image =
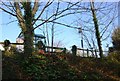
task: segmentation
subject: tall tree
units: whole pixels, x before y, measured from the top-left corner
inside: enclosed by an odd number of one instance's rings
[[[15,16],[17,19],[21,28],[22,32],[24,36],[24,58],[26,59],[30,56],[32,55],[33,49],[33,42],[34,32],[32,22],[33,24],[33,20],[38,8],[38,0],[36,0],[35,4],[34,2],[34,7],[32,8],[31,2],[28,1],[30,0],[26,0],[26,2],[20,2],[22,3],[16,2],[15,1],[13,6],[12,3],[10,3],[15,12],[15,14],[11,13],[8,14]],[[5,10],[7,11],[4,10],[6,9],[0,8],[4,11],[8,13],[10,11]],[[24,12],[23,14],[22,12],[22,8]]]
[[[32,9],[31,2],[24,2],[26,3],[21,3],[23,4],[24,12],[24,21],[25,23],[24,24],[25,26],[23,30],[24,40],[24,49],[25,49],[24,53],[25,57],[29,57],[33,51],[33,42],[34,32],[32,23],[34,18],[35,12],[36,12],[34,9],[32,13]],[[14,3],[16,7],[16,10],[20,8],[17,8],[17,4],[19,3]],[[36,8],[37,10],[37,7]]]
[[[108,44],[110,43],[110,38],[109,40],[112,30],[116,24],[115,21],[117,18],[117,3],[101,2],[95,2],[91,1],[93,2],[84,3],[80,5],[78,5],[78,8],[72,8],[75,10],[79,10],[83,12],[78,15],[80,16],[76,16],[78,17],[78,20],[76,20],[82,28],[84,28],[83,32],[84,45],[87,44],[89,48],[98,49],[100,53],[99,54],[100,58],[101,57],[103,56],[102,51],[102,46],[104,46],[105,48],[105,43],[109,43]],[[83,18],[81,15],[84,14]],[[87,30],[89,31],[84,31]],[[103,42],[104,44],[102,44]]]
[[[103,53],[101,41],[99,28],[98,21],[98,19],[97,19],[95,10],[94,6],[94,2],[92,0],[91,5],[90,3],[92,13],[93,19],[95,30],[96,37],[98,46],[99,47],[100,57],[103,58]]]

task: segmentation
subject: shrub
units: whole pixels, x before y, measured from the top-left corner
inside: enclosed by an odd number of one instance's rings
[[[118,51],[113,51],[115,52],[111,52],[108,56],[108,58],[107,56],[108,60],[116,63],[120,63],[120,52]]]
[[[116,50],[120,49],[120,27],[119,27],[115,29],[112,34],[113,45],[115,49],[118,49]]]
[[[56,55],[52,55],[48,57],[44,55],[34,55],[28,60],[24,61],[22,67],[23,65],[23,69],[30,77],[31,75],[32,79],[47,80],[62,79],[62,78],[65,79],[72,79],[76,78],[74,70],[70,68],[66,62],[62,59],[59,59]]]

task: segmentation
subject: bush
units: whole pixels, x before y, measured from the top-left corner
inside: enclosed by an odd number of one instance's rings
[[[111,52],[108,56],[108,58],[107,56],[108,60],[116,63],[120,63],[120,52],[118,51],[113,51],[115,52]]]
[[[119,27],[115,29],[112,34],[113,45],[115,49],[120,50],[120,27]]]
[[[59,59],[56,55],[52,55],[48,57],[44,55],[34,55],[28,60],[24,61],[22,67],[23,65],[23,69],[30,77],[31,75],[31,79],[44,80],[50,80],[63,79],[61,78],[66,79],[72,79],[76,78],[74,70],[70,68],[66,62],[62,59]]]

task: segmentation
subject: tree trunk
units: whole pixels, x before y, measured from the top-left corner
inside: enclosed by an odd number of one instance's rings
[[[103,53],[101,41],[100,34],[99,30],[98,21],[96,17],[96,14],[94,8],[94,2],[91,2],[91,9],[93,17],[94,27],[95,25],[96,34],[97,42],[100,54],[99,53],[101,59],[102,57],[103,59]]]
[[[31,56],[33,52],[33,40],[34,34],[32,22],[33,18],[31,8],[31,3],[29,2],[27,2],[24,4],[25,8],[24,6],[25,10],[25,16],[24,14],[25,26],[26,26],[25,30],[23,34],[24,34],[24,55],[26,56],[24,56],[26,60],[27,57],[28,59],[30,55]]]
[[[25,59],[32,55],[33,51],[33,39],[34,33],[32,31],[31,33],[29,29],[28,31],[24,32],[24,55]]]

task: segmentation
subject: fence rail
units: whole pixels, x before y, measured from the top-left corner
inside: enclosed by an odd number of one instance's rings
[[[58,47],[45,46],[45,49],[48,49],[46,51],[50,52],[51,48],[52,49],[58,50],[65,51],[66,48]],[[11,43],[9,44],[16,45],[24,45],[24,43]],[[4,42],[0,42],[0,44],[4,44]],[[35,45],[35,44],[34,43],[34,45]]]
[[[89,57],[91,53],[92,57],[98,57],[99,55],[99,50],[97,49],[88,49],[78,48],[76,49],[82,51],[82,56],[84,57],[86,53],[86,57]],[[109,52],[107,51],[103,51],[104,54],[107,54]]]
[[[18,45],[24,45],[24,43],[11,43],[9,44]],[[0,42],[0,44],[4,44],[4,42]]]
[[[77,48],[77,50],[81,51],[82,53],[81,53],[83,57],[85,57],[85,53],[88,58],[90,55],[92,55],[92,57],[98,57],[99,54],[99,50],[98,49],[83,49],[83,48]],[[62,48],[62,47],[51,47],[51,46],[45,46],[45,50],[46,52],[53,52],[53,51],[51,51],[53,48],[55,51],[54,52],[57,52],[58,51],[58,52],[65,52],[66,53],[66,48]],[[24,45],[24,43],[9,43],[14,45]],[[103,53],[108,53],[108,51],[103,51]],[[4,44],[4,42],[0,42],[0,44]],[[35,45],[35,44],[34,44]],[[57,51],[56,50],[57,50]],[[59,51],[58,50],[59,50]]]

